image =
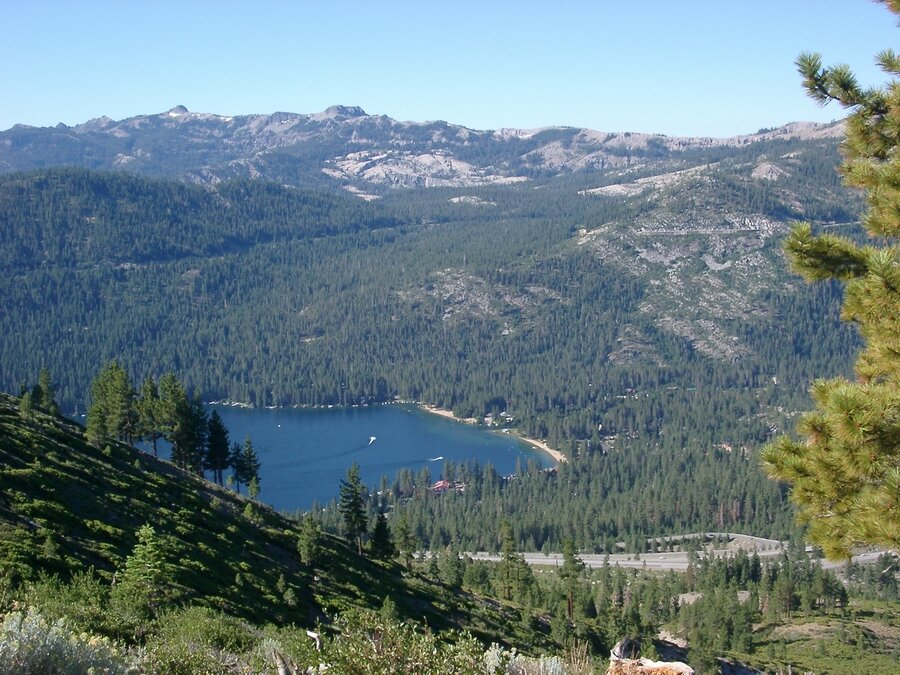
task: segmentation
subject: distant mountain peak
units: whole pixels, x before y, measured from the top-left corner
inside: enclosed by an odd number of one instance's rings
[[[348,119],[367,116],[366,112],[361,107],[355,106],[334,105],[329,107],[323,112],[311,115],[310,119],[317,121],[334,120],[340,121]]]
[[[170,117],[176,117],[184,115],[189,114],[188,110],[185,106],[181,105],[177,105],[165,113],[167,115]]]
[[[92,119],[76,127],[76,131],[102,131],[115,124],[115,120],[105,115]]]

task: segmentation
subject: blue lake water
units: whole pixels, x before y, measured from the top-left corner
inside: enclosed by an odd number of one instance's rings
[[[513,473],[518,459],[524,464],[530,460],[546,466],[554,463],[548,456],[512,435],[473,426],[425,412],[415,406],[399,404],[345,409],[252,409],[219,405],[208,406],[218,411],[228,429],[231,442],[242,442],[249,433],[261,462],[260,500],[282,510],[308,509],[316,500],[323,505],[337,496],[340,482],[354,461],[359,464],[362,479],[371,490],[377,489],[384,474],[391,482],[401,468],[409,468],[415,473],[428,466],[434,482],[439,479],[446,460],[458,463],[476,459],[481,465],[492,464],[502,475]]]

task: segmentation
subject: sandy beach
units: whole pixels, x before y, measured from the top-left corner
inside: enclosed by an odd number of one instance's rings
[[[563,463],[567,462],[567,457],[559,451],[552,448],[542,441],[517,435],[523,441],[541,450],[550,456],[559,463]]]
[[[457,418],[451,410],[421,404],[417,404],[421,409],[432,414],[438,415],[445,418],[469,424],[477,424],[477,418]]]
[[[559,451],[552,448],[542,441],[535,439],[529,438],[516,434],[519,439],[537,448],[547,454],[558,463],[568,462],[566,456]],[[470,424],[477,424],[477,418],[457,418],[451,410],[426,405],[422,404],[418,404],[421,409],[429,413],[460,422]]]

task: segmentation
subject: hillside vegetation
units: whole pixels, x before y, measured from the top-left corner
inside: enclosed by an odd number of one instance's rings
[[[16,590],[55,575],[109,591],[111,581],[125,574],[126,560],[134,553],[141,528],[151,525],[168,570],[163,586],[164,607],[200,606],[255,625],[315,627],[319,622],[330,623],[337,614],[359,609],[379,609],[389,598],[398,617],[413,619],[440,630],[465,628],[485,641],[533,647],[550,643],[540,632],[523,632],[517,617],[470,594],[454,591],[414,574],[403,574],[396,564],[379,563],[360,556],[340,539],[324,534],[314,562],[302,563],[298,549],[300,524],[277,515],[268,508],[129,447],[114,443],[97,448],[85,442],[81,426],[35,411],[28,420],[20,415],[16,399],[0,394],[0,595],[5,603]],[[111,635],[133,639],[147,628],[124,621],[120,625],[103,624]],[[99,611],[101,597],[81,599]]]

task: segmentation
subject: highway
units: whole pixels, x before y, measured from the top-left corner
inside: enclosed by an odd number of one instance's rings
[[[599,555],[595,554],[585,554],[577,556],[588,568],[598,568],[607,563],[611,566],[662,571],[685,571],[688,566],[688,552],[663,552],[657,553]],[[788,544],[787,542],[739,534],[709,532],[673,537],[674,539],[697,538],[712,540],[725,537],[729,538],[729,543],[724,547],[716,548],[711,544],[706,544],[699,553],[705,553],[717,557],[734,556],[739,549],[744,549],[749,554],[756,552],[761,559],[777,557]],[[562,562],[562,553],[520,552],[526,563],[533,566],[560,566]],[[867,551],[853,556],[853,561],[862,564],[871,564],[886,551]],[[475,560],[500,561],[500,555],[481,552],[466,554]],[[844,561],[837,561],[820,560],[822,567],[828,569],[843,567]]]

